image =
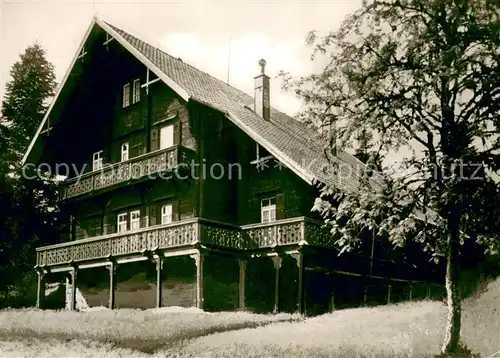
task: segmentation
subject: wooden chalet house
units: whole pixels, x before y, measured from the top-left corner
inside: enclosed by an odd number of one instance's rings
[[[178,266],[165,269],[168,262],[192,266],[194,292],[192,305],[208,309],[228,295],[236,296],[229,309],[260,307],[261,311],[304,311],[305,306],[325,311],[332,308],[334,288],[351,284],[333,278],[333,271],[359,272],[356,276],[365,277],[367,270],[354,268],[350,257],[338,258],[330,237],[310,210],[317,195],[313,180],[330,181],[322,168],[327,162],[316,133],[297,121],[270,107],[270,79],[265,72],[265,61],[260,61],[261,73],[256,74],[254,98],[96,17],[91,23],[49,110],[26,153],[23,163],[42,164],[59,174],[64,165],[68,168],[67,177],[60,185],[61,208],[71,215],[70,241],[37,249],[38,295],[37,306],[43,305],[45,283],[52,274],[63,273],[71,278],[71,307],[75,308],[75,294],[80,274],[94,268],[107,268],[108,305],[115,308],[117,272],[131,263],[142,261],[156,270],[156,306],[165,305],[164,295],[169,293],[162,284]],[[340,150],[337,158],[356,174],[362,169],[361,162]],[[395,270],[381,264],[380,273],[370,269],[370,275],[396,278]],[[358,176],[352,175],[337,182],[342,187],[356,187]],[[236,292],[222,292],[221,283],[232,282]],[[399,271],[404,279],[412,275]],[[365,259],[360,267],[370,267]]]

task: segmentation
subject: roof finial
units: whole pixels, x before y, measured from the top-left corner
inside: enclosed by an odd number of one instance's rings
[[[265,70],[266,62],[264,59],[260,59],[262,60],[259,60],[259,65],[261,68],[261,73],[264,74],[265,74]]]

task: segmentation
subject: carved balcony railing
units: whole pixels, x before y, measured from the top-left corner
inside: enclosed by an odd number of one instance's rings
[[[163,150],[151,152],[131,159],[127,161],[108,165],[101,169],[87,173],[79,177],[68,180],[60,184],[61,199],[67,199],[109,187],[129,181],[143,178],[167,171],[173,170],[181,164],[188,165],[194,157],[194,152],[187,148],[179,146],[173,146]]]
[[[267,223],[262,223],[246,225],[242,226],[243,236],[247,236],[249,239],[248,241],[254,243],[254,247],[265,248],[298,244],[307,245],[329,247],[333,247],[333,242],[328,231],[323,228],[321,222],[304,217],[297,217],[295,218],[285,219]]]
[[[227,224],[204,219],[203,218],[200,222],[201,243],[215,247],[222,247],[232,249],[246,250],[258,248],[257,243],[251,238],[244,234],[239,226],[231,225]]]
[[[300,244],[327,247],[333,246],[333,242],[330,237],[328,232],[321,228],[321,223],[302,217],[297,217],[273,222],[239,226],[217,222],[200,218],[192,218],[168,224],[147,227],[132,231],[111,234],[67,242],[49,246],[37,248],[37,265],[41,267],[49,267],[76,264],[84,262],[105,260],[133,255],[139,255],[157,250],[163,251],[168,249],[191,248],[199,244],[209,247],[217,247],[238,250],[250,250]]]
[[[153,226],[136,230],[119,233],[100,236],[37,248],[37,266],[54,266],[109,258],[126,256],[154,250],[180,247],[193,245],[199,242],[199,229],[198,218],[193,218],[169,224]]]

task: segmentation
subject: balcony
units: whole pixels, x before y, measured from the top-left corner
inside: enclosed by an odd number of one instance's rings
[[[272,248],[277,246],[298,245],[296,244],[331,247],[333,242],[330,238],[328,232],[321,228],[321,223],[312,220],[304,217],[298,217],[272,222],[247,225],[241,227],[199,218],[192,218],[168,224],[158,225],[120,233],[116,233],[62,243],[45,247],[37,248],[37,265],[49,267],[92,261],[107,260],[112,257],[122,257],[141,254],[157,250],[166,251],[170,249],[189,248],[199,244],[206,246],[236,250],[250,250]]]
[[[72,198],[127,182],[131,180],[143,179],[164,172],[174,170],[182,163],[187,165],[194,157],[194,151],[180,146],[174,146],[162,150],[156,151],[139,156],[126,161],[108,165],[99,170],[92,171],[83,175],[66,181],[60,184],[60,198],[63,200]]]
[[[279,246],[293,245],[296,244],[327,247],[333,247],[333,241],[328,231],[322,228],[322,223],[318,221],[304,217],[296,217],[294,218],[280,220],[269,223],[261,223],[246,225],[242,226],[243,236],[249,237],[247,241],[253,243],[253,248],[271,248]]]

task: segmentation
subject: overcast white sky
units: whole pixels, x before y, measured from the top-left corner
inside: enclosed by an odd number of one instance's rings
[[[54,64],[57,80],[61,80],[95,12],[102,15],[119,27],[132,31],[144,40],[223,80],[227,80],[229,41],[231,36],[230,84],[249,93],[253,94],[253,77],[259,72],[258,59],[265,58],[267,62],[266,72],[273,78],[279,70],[287,70],[297,75],[311,73],[313,68],[309,58],[312,49],[304,45],[305,34],[310,30],[328,31],[338,28],[344,16],[359,7],[361,2],[356,0],[306,1],[163,1],[71,1],[38,1],[6,0],[1,5],[1,65],[0,95],[3,99],[6,82],[10,79],[10,68],[27,46],[37,39],[46,50],[49,61]],[[281,92],[278,78],[271,81],[271,102],[274,107],[292,115],[299,109],[299,103],[292,95]]]

